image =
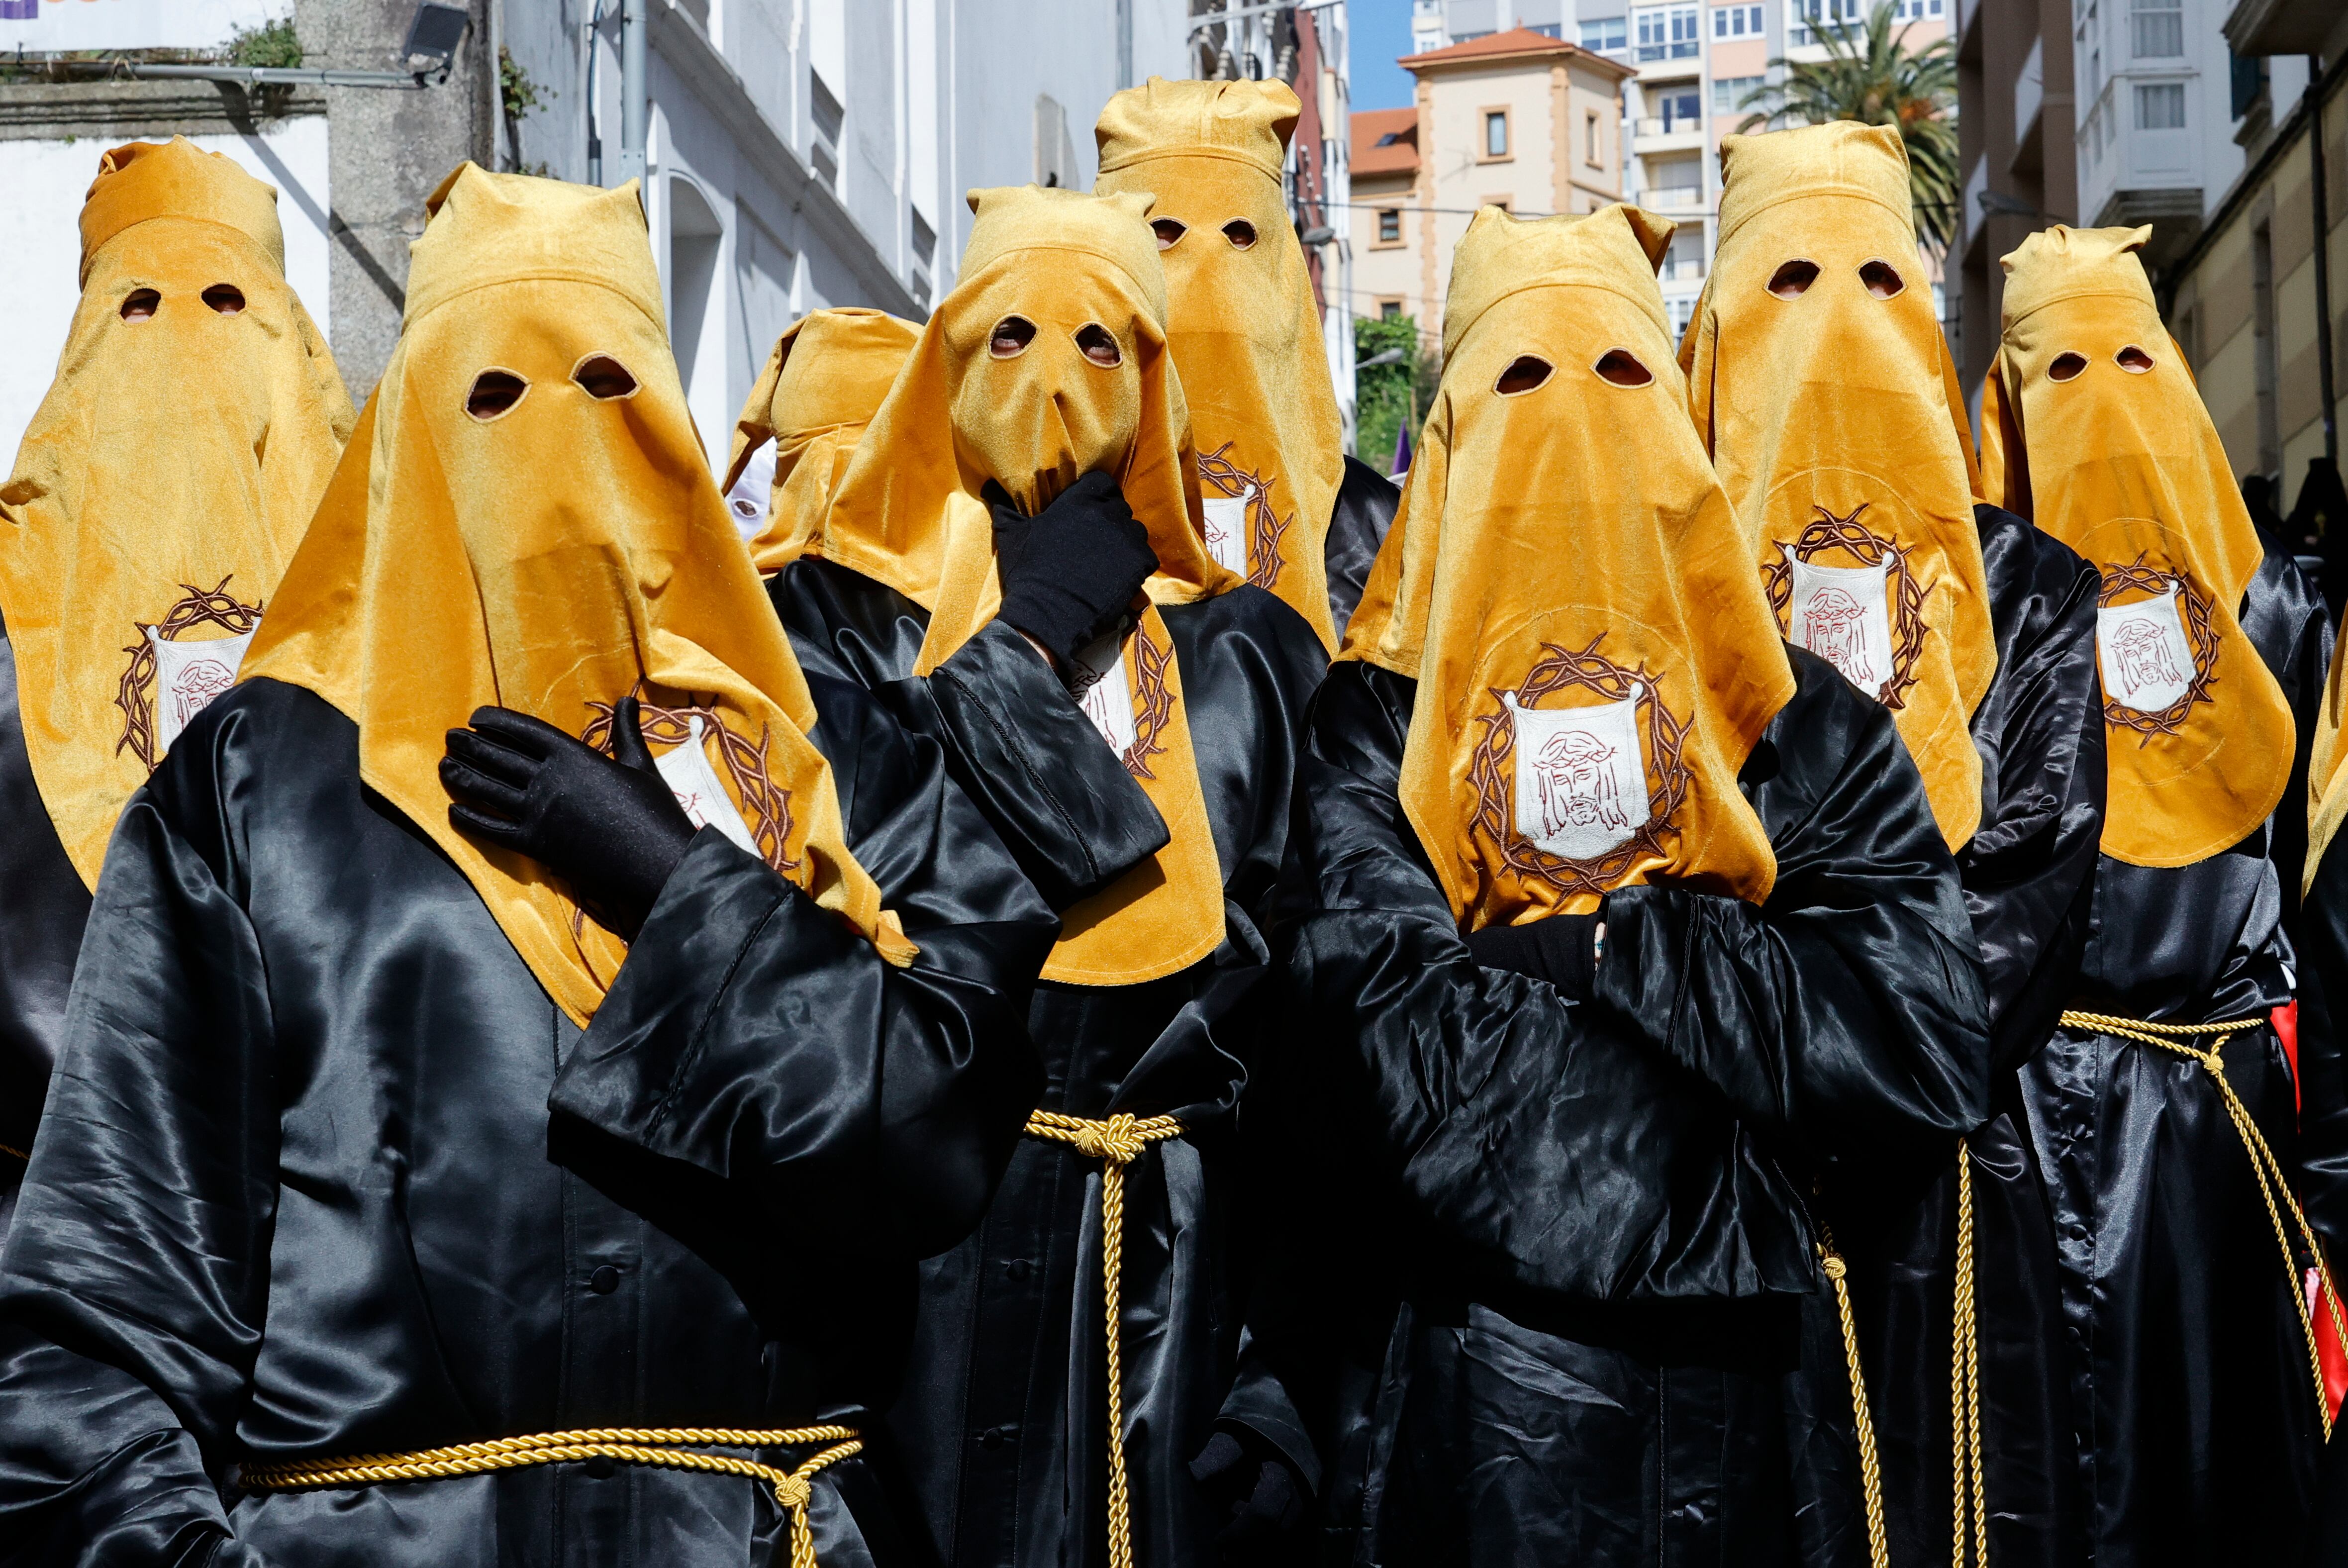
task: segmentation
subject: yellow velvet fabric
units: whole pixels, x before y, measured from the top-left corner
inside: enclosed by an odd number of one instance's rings
[[[1787,639],[1834,659],[1857,686],[1891,708],[1952,850],[1971,840],[1982,811],[1981,760],[1968,727],[1995,673],[1997,660],[1977,526],[1962,402],[1951,407],[1947,354],[1914,240],[1908,160],[1897,129],[1841,121],[1724,140],[1719,247],[1684,355],[1693,417],[1732,500]],[[1819,614],[1817,633],[1797,625],[1796,564],[1831,569],[1884,567],[1884,647],[1846,635],[1849,594],[1834,587],[1825,596],[1843,615]],[[1803,261],[1818,268],[1813,282],[1789,298],[1770,290],[1780,267]],[[1877,297],[1860,273],[1871,262],[1890,268],[1900,285],[1889,298]]]
[[[136,143],[105,153],[83,213],[82,294],[54,382],[28,428],[0,500],[0,606],[14,649],[20,710],[34,777],[70,861],[93,889],[119,809],[164,754],[154,719],[160,693],[146,628],[173,641],[208,641],[242,633],[271,598],[326,484],[355,417],[326,344],[284,279],[274,191],[222,157],[175,138],[170,144]],[[218,284],[242,292],[242,310],[222,315],[201,297]],[[133,321],[120,315],[127,297],[142,289],[160,295],[152,316]]]
[[[1767,722],[1792,695],[1795,680],[1743,534],[1690,424],[1654,271],[1673,225],[1633,208],[1616,206],[1587,216],[1517,220],[1491,208],[1478,214],[1456,253],[1446,315],[1446,366],[1396,519],[1372,576],[1373,615],[1349,626],[1345,654],[1417,679],[1418,692],[1399,794],[1465,931],[1591,909],[1614,887],[1671,882],[1760,902],[1774,885],[1775,855],[1735,777]],[[1612,799],[1558,771],[1517,740],[1528,717],[1631,704],[1640,757],[1622,759]],[[1617,813],[1627,841],[1605,854],[1559,855],[1523,830],[1529,783],[1575,808]],[[1594,368],[1614,350],[1632,356],[1652,378],[1636,387],[1603,379]],[[1500,378],[1527,356],[1552,367],[1530,390],[1498,392]]]
[[[942,300],[849,467],[826,528],[826,555],[898,589],[932,613],[918,670],[926,675],[989,623],[1000,603],[990,511],[978,497],[991,479],[1032,513],[1087,470],[1114,473],[1159,560],[1141,614],[1121,653],[1136,710],[1137,743],[1126,764],[1169,824],[1170,842],[1152,858],[1063,915],[1063,934],[1043,972],[1052,979],[1101,985],[1134,984],[1174,973],[1212,951],[1223,935],[1221,872],[1200,786],[1174,646],[1156,606],[1194,602],[1239,585],[1206,552],[1187,406],[1166,345],[1166,295],[1144,195],[1096,196],[1027,186],[972,192],[975,221],[956,287]],[[1028,346],[1009,359],[990,354],[993,327],[1013,315],[1037,327]],[[1086,324],[1102,325],[1117,342],[1121,363],[1110,368],[1086,359],[1075,337]]]
[[[1983,392],[1982,472],[1986,499],[2036,521],[2098,568],[2104,613],[2174,593],[2186,646],[2156,655],[2188,686],[2179,702],[2150,712],[2120,700],[2114,680],[2133,678],[2105,626],[2098,638],[2108,742],[2104,851],[2127,863],[2161,867],[2191,864],[2237,843],[2274,810],[2288,787],[2296,728],[2280,686],[2240,625],[2235,611],[2264,556],[2218,436],[2180,354],[2166,331],[2137,254],[2149,229],[2076,230],[2059,225],[2028,238],[2007,257],[2002,348]],[[2146,366],[2133,371],[2121,363],[2125,352]]]
[[[2348,815],[2348,749],[2341,744],[2344,718],[2348,718],[2348,637],[2335,645],[2335,652],[2312,744],[2308,803],[2310,831],[2302,880],[2302,897],[2312,892],[2323,855]]]
[[[789,327],[777,343],[738,418],[722,490],[730,491],[757,448],[771,439],[777,448],[775,471],[765,527],[748,542],[753,559],[761,573],[773,573],[801,555],[822,556],[822,527],[835,490],[857,445],[919,338],[918,326],[866,306],[814,311]]]
[[[1204,496],[1241,501],[1245,576],[1297,609],[1333,650],[1336,642],[1323,562],[1329,519],[1343,479],[1343,426],[1305,260],[1283,201],[1281,168],[1301,109],[1294,93],[1281,81],[1172,81],[1153,77],[1110,98],[1097,125],[1100,192],[1148,191],[1153,226],[1170,220],[1182,230],[1161,252],[1169,308],[1168,339],[1189,403]],[[1254,238],[1242,247],[1224,229],[1236,222],[1249,225]]]
[[[358,726],[361,776],[455,860],[557,1005],[583,1026],[625,957],[625,944],[583,915],[563,885],[535,861],[481,845],[453,829],[438,772],[447,734],[484,704],[517,708],[575,735],[607,734],[612,706],[633,692],[670,715],[700,714],[711,767],[769,863],[901,964],[913,953],[872,881],[848,851],[829,764],[806,738],[815,716],[803,677],[705,465],[665,338],[659,287],[634,183],[612,191],[484,170],[466,163],[430,199],[426,233],[414,244],[403,334],[243,669],[314,690]],[[492,368],[520,377],[527,388],[510,408],[483,418],[468,413],[468,391]],[[635,382],[624,397],[594,397],[573,374],[597,356],[617,362]]]

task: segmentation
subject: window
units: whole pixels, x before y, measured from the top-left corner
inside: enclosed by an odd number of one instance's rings
[[[1941,17],[1944,13],[1944,0],[1895,0],[1893,10],[1894,21],[1909,22],[1923,20],[1929,17]]]
[[[1580,43],[1581,47],[1598,53],[1621,53],[1626,49],[1626,22],[1624,16],[1619,16],[1582,21],[1580,26]]]
[[[1684,132],[1695,126],[1702,117],[1702,96],[1698,87],[1691,85],[1665,89],[1656,95],[1660,100],[1664,135]]]
[[[1701,279],[1704,274],[1704,231],[1700,225],[1683,224],[1675,232],[1659,271],[1659,280],[1669,282]]]
[[[1403,314],[1402,303],[1398,300],[1388,299],[1378,301],[1378,315],[1381,320],[1391,320],[1399,318]]]
[[[1505,195],[1484,196],[1479,205],[1498,208],[1504,213],[1512,213],[1512,197]]]
[[[1823,42],[1826,36],[1850,36],[1863,30],[1866,7],[1865,0],[1788,0],[1788,46],[1807,46]],[[1932,5],[1939,6],[1943,0],[1929,0]]]
[[[812,130],[810,164],[818,182],[836,190],[839,165],[838,150],[844,127],[844,108],[821,77],[810,72],[810,98]]]
[[[2147,130],[2180,129],[2185,127],[2185,88],[2182,83],[2138,85],[2136,89],[2137,129]]]
[[[1696,57],[1700,51],[1699,12],[1694,5],[1648,8],[1635,13],[1636,58],[1642,62]]]
[[[1760,36],[1764,30],[1763,6],[1757,5],[1736,5],[1715,9],[1713,13],[1713,36],[1717,40]]]
[[[2131,0],[2132,52],[2135,58],[2175,57],[2183,56],[2182,0]]]
[[[934,230],[917,207],[909,206],[909,227],[911,253],[912,291],[920,304],[926,305],[930,301],[936,240]]]
[[[1399,209],[1382,209],[1377,211],[1377,240],[1380,244],[1397,244],[1401,242],[1401,214]]]
[[[1764,85],[1765,77],[1758,76],[1715,78],[1713,83],[1713,114],[1725,115],[1743,111],[1746,96]]]
[[[1484,130],[1484,160],[1488,161],[1509,158],[1509,111],[1505,109],[1488,109],[1483,112]]]
[[[1585,160],[1591,168],[1604,169],[1601,115],[1595,111],[1587,111],[1585,117],[1586,146]]]
[[[1560,38],[1562,35],[1562,23],[1552,23],[1529,26],[1527,30],[1550,38]]]

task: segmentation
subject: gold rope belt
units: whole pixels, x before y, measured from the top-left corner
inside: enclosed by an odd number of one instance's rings
[[[1872,1568],[1888,1568],[1889,1555],[1879,1461],[1847,1279],[1848,1266],[1835,1247],[1830,1230],[1821,1222],[1818,1247],[1823,1271],[1836,1295],[1850,1385]]]
[[[1032,1112],[1024,1130],[1028,1136],[1069,1145],[1084,1155],[1103,1161],[1101,1197],[1105,1303],[1108,1477],[1107,1525],[1110,1568],[1132,1568],[1129,1499],[1125,1465],[1121,1379],[1121,1284],[1124,1170],[1151,1144],[1182,1136],[1184,1129],[1171,1115],[1138,1119],[1124,1112],[1104,1119],[1088,1119],[1040,1109]]]
[[[2226,1076],[2219,1052],[2232,1035],[2261,1027],[2264,1019],[2238,1019],[2194,1025],[2152,1023],[2067,1009],[2060,1016],[2062,1026],[2149,1045],[2196,1059],[2217,1085],[2231,1119],[2248,1151],[2283,1259],[2285,1272],[2306,1342],[2318,1413],[2328,1441],[2333,1428],[2322,1367],[2320,1341],[2283,1219],[2286,1209],[2318,1273],[2321,1296],[2343,1351],[2348,1351],[2348,1320],[2321,1247],[2290,1187],[2283,1170]],[[2205,1051],[2188,1042],[2197,1037],[2216,1037]]]
[[[810,1520],[811,1479],[817,1472],[861,1450],[858,1431],[838,1425],[773,1430],[708,1429],[595,1429],[532,1435],[393,1455],[370,1455],[242,1467],[239,1482],[245,1491],[284,1491],[438,1479],[598,1458],[658,1467],[738,1475],[767,1481],[791,1521],[791,1568],[817,1568]],[[748,1460],[695,1451],[709,1447],[759,1449],[796,1447],[812,1444],[829,1445],[796,1470],[788,1471]]]
[[[1974,1270],[1974,1227],[1969,1147],[1962,1137],[1957,1143],[1957,1189],[1958,1205],[1952,1357],[1952,1482],[1953,1498],[1952,1568],[1966,1568],[1969,1475],[1972,1506],[1971,1522],[1975,1564],[1986,1568],[1988,1561],[1988,1512],[1984,1483],[1980,1411],[1981,1396]]]

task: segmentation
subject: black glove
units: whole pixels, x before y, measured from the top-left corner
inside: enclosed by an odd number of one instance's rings
[[[1468,934],[1465,939],[1478,965],[1508,970],[1546,981],[1570,1000],[1585,1001],[1591,995],[1597,962],[1597,930],[1603,918],[1602,913],[1589,914],[1552,913],[1529,924],[1487,927]]]
[[[1136,519],[1112,476],[1097,471],[1084,475],[1032,519],[1022,515],[992,481],[986,493],[994,520],[997,570],[1003,593],[999,617],[1036,641],[1066,670],[1076,653],[1116,628],[1158,563],[1144,525]]]
[[[1233,1563],[1292,1562],[1294,1554],[1288,1538],[1305,1522],[1311,1496],[1303,1480],[1283,1454],[1252,1432],[1238,1434],[1224,1429],[1216,1432],[1189,1468],[1212,1514],[1228,1520],[1215,1539],[1224,1562]]]
[[[657,769],[641,735],[639,704],[633,696],[618,703],[613,727],[615,760],[536,717],[501,707],[483,707],[471,715],[471,728],[451,730],[438,773],[455,802],[448,810],[453,825],[472,837],[539,861],[571,884],[575,897],[598,921],[623,939],[633,940],[696,830]]]

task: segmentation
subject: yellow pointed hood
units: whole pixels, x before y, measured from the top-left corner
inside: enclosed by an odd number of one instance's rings
[[[247,637],[269,604],[353,427],[354,414],[325,342],[285,280],[274,191],[225,159],[178,138],[166,144],[133,143],[105,153],[81,215],[83,292],[54,381],[26,435],[0,500],[0,606],[15,657],[19,706],[35,779],[69,859],[93,888],[120,808],[161,759],[180,726],[232,679]]]

